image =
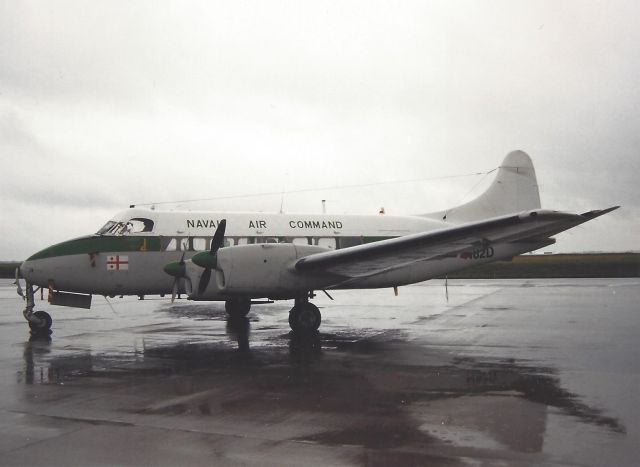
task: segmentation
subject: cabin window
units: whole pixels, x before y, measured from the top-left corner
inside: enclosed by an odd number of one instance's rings
[[[179,246],[178,250],[181,251],[188,251],[189,249],[189,239],[188,237],[186,238],[180,238],[179,241]]]
[[[206,238],[198,237],[192,238],[193,248],[196,251],[206,251],[208,248],[208,242]]]
[[[248,244],[248,239],[245,237],[241,237],[243,238],[238,238],[237,243],[237,245],[244,245]]]
[[[309,242],[307,238],[305,237],[297,237],[292,239],[292,243],[298,245],[309,245]]]
[[[234,242],[235,243],[233,238],[229,238],[225,237],[224,240],[224,247],[234,246]]]
[[[326,248],[332,249],[332,250],[336,248],[336,239],[332,237],[327,237],[329,238],[318,238],[315,243],[319,246]]]
[[[177,249],[177,239],[175,238],[162,238],[161,241],[161,249],[164,251],[176,251]]]

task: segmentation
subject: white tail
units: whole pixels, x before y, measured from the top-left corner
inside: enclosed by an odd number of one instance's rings
[[[517,150],[509,153],[498,169],[495,179],[486,191],[474,200],[456,207],[442,211],[428,214],[424,216],[453,223],[467,222],[540,208],[541,206],[535,170],[529,156],[523,151]]]

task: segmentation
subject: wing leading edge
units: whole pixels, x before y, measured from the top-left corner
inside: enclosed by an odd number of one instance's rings
[[[591,211],[581,214],[575,214],[544,210],[535,210],[519,214],[508,215],[427,232],[409,235],[352,247],[310,255],[295,262],[295,271],[314,273],[330,273],[349,279],[369,277],[381,273],[408,266],[417,262],[438,259],[453,256],[472,247],[481,247],[499,243],[524,242],[547,244],[549,237],[617,209],[619,205],[608,209]]]

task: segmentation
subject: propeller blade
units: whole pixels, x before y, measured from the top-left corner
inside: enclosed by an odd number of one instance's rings
[[[206,268],[201,275],[198,287],[198,295],[202,295],[206,289],[210,280],[211,276],[211,268]]]
[[[178,293],[179,279],[180,278],[176,277],[173,284],[172,290],[171,303],[174,303],[177,293]]]
[[[207,288],[211,277],[212,269],[217,269],[217,252],[224,244],[224,238],[226,227],[226,219],[222,219],[219,224],[213,236],[211,243],[211,248],[209,252],[203,252],[195,254],[191,259],[192,263],[205,269],[204,270],[201,275],[198,285],[198,294],[199,296],[203,294]]]
[[[226,219],[222,219],[219,224],[214,234],[211,244],[211,248],[210,255],[214,255],[220,247],[222,247],[224,243],[224,238],[226,227]]]
[[[193,292],[193,288],[192,283],[190,277],[186,276],[185,279],[185,294],[186,292],[187,296],[191,296]]]

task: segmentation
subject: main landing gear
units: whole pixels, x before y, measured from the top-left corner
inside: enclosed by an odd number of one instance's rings
[[[316,295],[309,293],[295,299],[295,303],[289,314],[289,324],[294,333],[312,333],[317,331],[321,323],[321,314],[317,306],[308,300]],[[247,298],[231,298],[225,302],[225,309],[228,315],[232,319],[241,319],[246,317],[250,310],[251,306],[251,299]]]
[[[247,298],[235,298],[225,301],[225,309],[230,318],[244,318],[249,313],[251,306],[251,299]]]
[[[312,333],[318,330],[321,323],[321,314],[317,306],[310,302],[308,296],[296,299],[294,306],[290,311],[289,318],[289,324],[294,333]]]

